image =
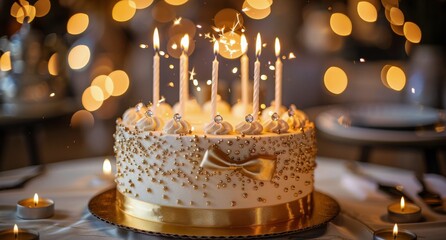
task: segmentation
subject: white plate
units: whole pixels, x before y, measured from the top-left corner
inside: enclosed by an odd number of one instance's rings
[[[355,126],[379,128],[411,128],[430,125],[434,124],[439,121],[439,116],[438,111],[432,108],[405,104],[363,104],[359,105],[354,105],[346,111],[349,116],[352,125]]]

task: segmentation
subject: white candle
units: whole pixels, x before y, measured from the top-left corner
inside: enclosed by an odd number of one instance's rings
[[[249,76],[249,59],[246,53],[247,51],[247,42],[246,38],[244,34],[242,34],[241,39],[241,50],[243,54],[241,58],[241,96],[242,104],[246,115],[248,107],[248,106]]]
[[[260,65],[259,58],[261,51],[261,42],[260,33],[258,33],[256,41],[256,60],[254,66],[254,76],[253,97],[253,113],[254,121],[258,120],[259,105],[260,77]]]
[[[160,71],[160,58],[158,53],[159,49],[159,37],[158,30],[156,27],[154,32],[153,39],[153,43],[155,54],[153,58],[153,96],[152,109],[153,113],[155,113],[159,99],[159,91]]]
[[[187,54],[189,43],[189,37],[187,33],[181,40],[181,43],[182,53],[180,57],[180,81],[179,100],[180,104],[179,113],[183,118],[184,116],[185,105],[188,97],[188,85],[187,87],[188,79],[188,58]]]
[[[218,81],[218,73],[219,63],[217,59],[217,57],[219,49],[219,45],[218,41],[214,41],[214,52],[215,56],[212,67],[212,83],[211,102],[211,120],[212,122],[215,116],[216,116],[217,108],[217,101]]]
[[[276,38],[275,41],[275,52],[277,59],[275,65],[275,112],[279,114],[281,113],[279,111],[282,104],[282,73],[283,65],[280,59],[280,43],[278,38]]]

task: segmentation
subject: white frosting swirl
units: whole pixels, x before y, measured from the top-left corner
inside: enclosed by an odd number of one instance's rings
[[[263,127],[261,123],[257,121],[254,121],[250,123],[245,121],[243,121],[236,126],[236,132],[239,133],[249,135],[257,135],[261,133],[263,131]]]
[[[223,121],[220,123],[218,123],[214,121],[213,121],[206,125],[204,129],[205,133],[215,135],[224,135],[229,133],[233,131],[233,127],[232,126],[229,122],[225,121]]]
[[[275,120],[270,120],[265,123],[265,131],[269,132],[278,133],[285,133],[288,131],[289,127],[288,123],[284,120],[282,119],[279,119]]]
[[[144,105],[139,111],[134,107],[128,109],[124,112],[123,117],[123,122],[128,126],[134,126],[138,120],[139,120],[144,117],[144,115],[147,110],[147,109]]]
[[[293,116],[289,116],[289,114],[288,112],[283,114],[282,117],[289,125],[292,130],[296,130],[304,126],[307,121],[308,121],[308,117],[304,112],[300,110],[295,109],[293,110],[294,114]]]
[[[162,119],[156,116],[152,116],[152,117],[145,116],[136,122],[136,128],[143,131],[156,131],[161,129],[163,124],[163,123]]]
[[[191,126],[188,121],[182,120],[177,120],[171,119],[171,120],[167,122],[167,123],[164,127],[163,132],[169,134],[186,134],[190,132]]]

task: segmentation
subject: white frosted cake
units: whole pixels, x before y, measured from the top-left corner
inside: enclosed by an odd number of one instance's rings
[[[195,112],[182,119],[180,115],[169,116],[163,113],[153,112],[141,104],[127,110],[122,117],[117,120],[114,149],[117,162],[117,203],[119,208],[127,214],[150,221],[200,227],[232,227],[271,224],[303,216],[311,212],[316,150],[316,144],[314,124],[308,120],[303,112],[293,108],[281,116],[277,114],[265,115],[262,121],[254,121],[251,114],[244,117],[226,112],[225,121],[219,114],[212,122],[209,118],[209,114]]]

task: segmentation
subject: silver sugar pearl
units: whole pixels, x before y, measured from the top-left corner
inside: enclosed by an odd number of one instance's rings
[[[218,114],[218,116],[217,114],[214,118],[214,122],[219,124],[223,121],[223,117],[222,116]]]
[[[293,109],[289,109],[288,112],[289,117],[293,117],[295,114],[295,113]]]
[[[182,118],[182,117],[179,113],[175,113],[173,117],[173,119],[177,122],[179,122]]]
[[[254,120],[254,118],[252,114],[249,114],[245,116],[245,121],[249,123],[252,123]]]
[[[154,115],[153,111],[149,109],[149,110],[146,111],[146,117],[152,117]]]
[[[138,103],[135,107],[136,112],[139,112],[142,108],[144,105],[143,103]]]
[[[272,114],[271,117],[272,120],[275,121],[279,120],[279,116],[276,112]]]

